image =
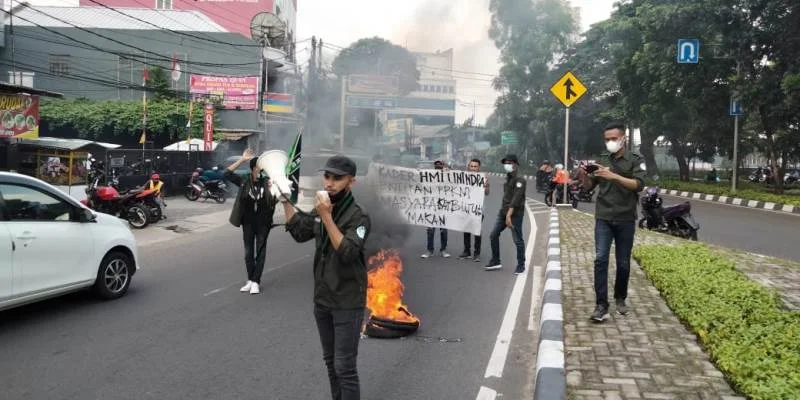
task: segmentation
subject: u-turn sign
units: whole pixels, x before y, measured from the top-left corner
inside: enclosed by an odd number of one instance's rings
[[[700,62],[699,61],[700,41],[697,39],[679,39],[677,47],[677,63],[691,63],[695,64]]]

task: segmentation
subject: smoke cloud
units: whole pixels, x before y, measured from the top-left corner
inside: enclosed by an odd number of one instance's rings
[[[381,249],[393,248],[400,249],[404,246],[410,236],[411,226],[402,220],[400,216],[395,209],[389,208],[386,203],[382,203],[377,195],[377,190],[365,180],[358,181],[353,191],[357,202],[364,208],[369,215],[371,220],[371,229],[366,244],[365,253],[368,257],[373,255]]]

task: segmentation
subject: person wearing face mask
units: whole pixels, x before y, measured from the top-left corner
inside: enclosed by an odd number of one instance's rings
[[[428,227],[426,231],[427,235],[427,252],[421,255],[421,258],[426,259],[433,257],[435,248],[434,246],[435,232],[436,228]],[[440,234],[440,253],[443,258],[449,258],[452,256],[447,252],[448,238],[448,230],[443,228],[439,228]],[[436,160],[434,163],[434,168],[438,170],[444,170],[445,166],[444,162],[440,160]]]
[[[522,227],[526,195],[526,180],[518,175],[518,169],[519,165],[517,155],[510,154],[502,159],[504,169],[507,174],[507,178],[504,188],[502,206],[496,220],[495,225],[490,237],[492,255],[491,261],[483,268],[488,271],[497,270],[503,267],[499,257],[499,236],[507,227],[511,230],[517,253],[517,265],[514,274],[521,274],[525,272],[525,246],[522,234]]]
[[[356,165],[349,157],[335,156],[329,159],[324,168],[324,190],[317,193],[314,210],[309,214],[297,213],[285,196],[281,196],[287,221],[286,229],[297,242],[305,242],[315,238],[316,248],[313,267],[314,283],[314,313],[323,351],[323,358],[327,367],[333,400],[356,400],[360,398],[360,386],[356,363],[361,329],[366,305],[367,273],[364,246],[371,228],[370,218],[362,207],[356,203],[351,191],[355,181]]]
[[[584,189],[591,190],[598,186],[596,205],[595,241],[596,257],[594,263],[594,281],[596,297],[596,308],[590,318],[596,322],[602,322],[609,317],[608,286],[608,268],[611,243],[615,242],[616,262],[616,274],[614,290],[616,311],[623,316],[629,312],[626,302],[630,268],[630,259],[634,239],[638,194],[643,189],[646,170],[644,159],[641,155],[625,149],[626,138],[625,133],[625,124],[614,123],[607,126],[604,131],[604,137],[607,153],[603,154],[600,164],[581,168],[591,172],[583,182]]]
[[[232,209],[229,221],[232,225],[242,228],[245,253],[245,261],[248,278],[246,283],[239,291],[256,295],[260,293],[260,284],[265,262],[268,235],[272,227],[274,212],[278,201],[270,193],[270,182],[257,165],[257,159],[252,149],[246,149],[241,158],[228,167],[224,174],[224,178],[240,188]],[[235,170],[242,164],[249,161],[250,174],[241,176],[235,174]]]

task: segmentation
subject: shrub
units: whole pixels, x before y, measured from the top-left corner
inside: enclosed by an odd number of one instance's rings
[[[667,179],[663,179],[658,181],[650,181],[647,185],[656,186],[660,188],[699,193],[741,198],[747,200],[752,200],[782,204],[800,206],[800,196],[793,194],[787,194],[779,195],[772,193],[766,192],[764,188],[744,185],[737,190],[736,194],[730,193],[730,186],[725,184],[712,184],[700,182],[691,182]]]
[[[719,368],[742,393],[753,399],[800,399],[800,313],[785,309],[777,294],[750,280],[735,269],[732,261],[712,252],[704,245],[688,244],[680,246],[641,246],[634,249],[634,256],[675,313],[698,335],[700,341]]]

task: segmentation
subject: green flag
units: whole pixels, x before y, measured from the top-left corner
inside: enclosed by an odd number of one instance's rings
[[[301,152],[302,130],[298,130],[298,133],[290,150],[289,155],[289,162],[286,167],[286,176],[293,182],[295,190],[292,192],[290,200],[293,203],[297,203],[300,187],[300,174]]]

